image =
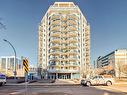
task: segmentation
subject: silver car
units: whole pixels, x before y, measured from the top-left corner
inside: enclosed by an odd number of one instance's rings
[[[103,76],[97,75],[99,76],[96,76],[84,79],[81,80],[81,85],[87,86],[96,85],[108,85],[106,86],[112,85],[113,81],[113,79],[111,78],[104,78]]]

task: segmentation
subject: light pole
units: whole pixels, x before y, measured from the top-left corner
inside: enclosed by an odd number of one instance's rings
[[[8,40],[4,39],[2,40],[6,42],[13,48],[13,50],[15,55],[14,62],[14,73],[13,71],[14,75],[14,79],[16,80],[16,51],[14,47]]]

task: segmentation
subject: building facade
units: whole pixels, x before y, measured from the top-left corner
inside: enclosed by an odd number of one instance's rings
[[[41,75],[43,77],[59,79],[68,79],[81,78],[87,72],[85,72],[88,67],[87,67],[90,63],[90,27],[86,19],[80,10],[79,7],[72,2],[55,2],[54,4],[50,6],[48,10],[42,19],[40,25],[39,24],[38,45],[38,68],[39,75]]]
[[[105,56],[101,57],[98,57],[97,62],[97,68],[102,68],[103,69],[102,72],[104,74],[109,74],[115,77],[127,77],[127,70],[124,70],[124,66],[126,66],[127,64],[127,49],[119,49],[117,50],[116,50],[110,53]]]
[[[1,56],[0,59],[0,72],[4,74],[6,74],[6,76],[11,77],[13,77],[14,76],[15,64],[14,65],[15,61],[15,56]],[[17,58],[16,59],[16,67],[17,77],[23,77],[24,76],[24,72],[22,63],[21,59]]]
[[[37,66],[31,66],[29,67],[28,78],[31,80],[37,79],[38,75],[37,77]]]

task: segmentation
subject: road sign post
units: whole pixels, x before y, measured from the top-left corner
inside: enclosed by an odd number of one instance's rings
[[[29,66],[29,63],[27,59],[23,59],[23,64],[25,75],[25,88],[26,92],[25,90],[25,95],[27,95],[27,91],[28,79]]]
[[[29,69],[29,63],[27,59],[23,59],[23,64],[25,73],[28,73]]]

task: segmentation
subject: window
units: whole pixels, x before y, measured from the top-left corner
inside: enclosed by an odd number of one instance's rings
[[[6,58],[2,58],[2,62],[1,66],[4,70],[6,67]]]

